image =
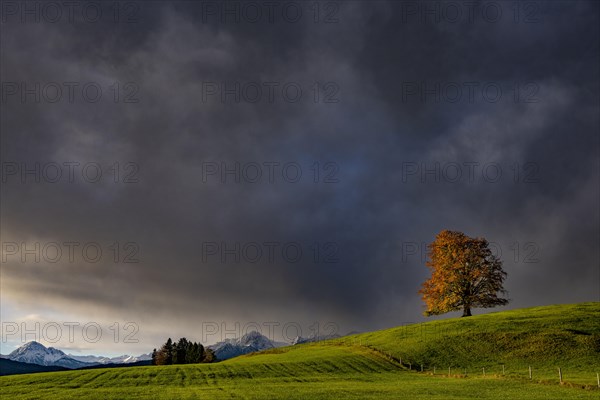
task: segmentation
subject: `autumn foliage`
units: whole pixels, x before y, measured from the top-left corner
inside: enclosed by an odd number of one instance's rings
[[[444,230],[437,235],[434,241],[428,245],[428,259],[426,265],[431,269],[431,277],[425,282],[419,292],[422,296],[427,308],[424,314],[428,316],[442,314],[463,309],[463,316],[471,316],[471,308],[489,308],[500,305],[506,305],[509,300],[499,296],[507,293],[503,288],[503,282],[507,275],[502,269],[502,261],[491,253],[487,239],[481,238],[472,238],[461,232]]]

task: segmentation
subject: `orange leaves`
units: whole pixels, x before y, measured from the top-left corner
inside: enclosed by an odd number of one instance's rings
[[[431,271],[431,277],[423,285],[419,292],[427,307],[425,315],[437,315],[463,308],[466,315],[470,315],[470,307],[491,307],[508,303],[507,299],[500,298],[497,293],[505,293],[502,284],[507,275],[502,269],[502,262],[494,256],[489,248],[489,244],[485,238],[472,238],[461,232],[445,230],[436,235],[435,241],[428,245],[428,258],[426,265]]]

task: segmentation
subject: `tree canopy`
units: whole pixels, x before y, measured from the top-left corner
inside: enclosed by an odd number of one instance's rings
[[[463,316],[471,316],[471,308],[488,308],[508,304],[508,299],[501,297],[507,293],[502,286],[507,274],[502,270],[502,261],[491,252],[488,241],[483,238],[472,238],[461,232],[445,230],[438,234],[433,242],[428,245],[428,259],[426,265],[431,269],[431,277],[423,283],[420,293],[427,308],[425,312],[427,316],[443,314],[452,311],[463,309]]]
[[[213,362],[215,359],[213,351],[204,347],[202,344],[189,341],[185,338],[181,338],[178,342],[172,342],[170,337],[167,341],[158,351],[155,348],[152,354],[152,365],[159,365],[184,364]]]

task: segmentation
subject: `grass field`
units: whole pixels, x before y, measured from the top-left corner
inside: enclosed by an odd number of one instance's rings
[[[18,399],[226,399],[236,398],[259,399],[503,399],[600,399],[600,391],[597,387],[596,374],[600,368],[600,302],[541,307],[424,323],[347,337],[340,339],[276,349],[240,357],[216,364],[84,370],[0,377],[0,392],[3,398]],[[563,386],[558,383],[558,366],[563,370]],[[534,379],[529,380],[528,369],[531,365]]]

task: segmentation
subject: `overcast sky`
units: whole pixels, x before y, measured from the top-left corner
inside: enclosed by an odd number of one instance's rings
[[[77,2],[73,10],[2,2],[1,49],[2,108],[1,113],[1,268],[2,354],[31,339],[72,352],[112,354],[148,352],[169,337],[214,342],[257,324],[280,340],[300,334],[323,333],[373,330],[426,320],[417,290],[428,275],[421,250],[440,230],[449,229],[487,238],[504,261],[511,308],[600,300],[599,243],[599,4],[593,1],[506,2],[440,2],[372,1],[271,3],[157,2],[150,3]],[[80,324],[68,338],[68,322]]]

